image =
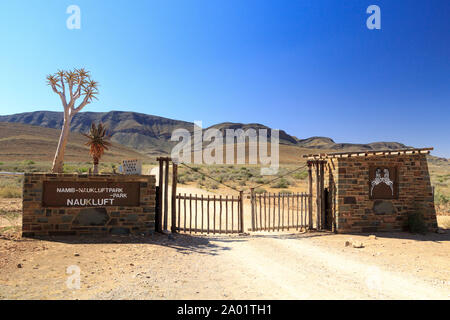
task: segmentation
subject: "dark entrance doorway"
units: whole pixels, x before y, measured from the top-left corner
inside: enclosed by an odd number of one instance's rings
[[[326,230],[332,230],[332,210],[331,202],[332,204],[331,193],[329,192],[329,188],[326,188],[325,187],[323,197],[324,195],[324,203],[325,207],[324,209],[325,213],[325,217],[324,226]]]

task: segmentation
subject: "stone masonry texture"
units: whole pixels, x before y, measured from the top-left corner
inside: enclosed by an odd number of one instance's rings
[[[155,223],[155,199],[156,193],[154,176],[131,175],[94,175],[72,174],[50,174],[28,173],[24,175],[23,196],[23,212],[22,237],[64,235],[95,235],[118,234],[147,234],[154,231]],[[46,208],[42,207],[43,181],[84,181],[107,182],[140,182],[140,207],[122,207],[116,206],[97,208],[88,207],[78,208]]]
[[[424,221],[429,231],[437,230],[436,214],[426,155],[420,154],[404,155],[380,155],[364,157],[332,158],[327,160],[325,180],[325,187],[329,189],[333,195],[331,206],[333,213],[336,231],[340,233],[367,233],[381,231],[402,231],[407,229],[408,214],[419,212],[423,215]],[[380,200],[369,198],[369,170],[370,166],[397,166],[399,194],[398,199]]]

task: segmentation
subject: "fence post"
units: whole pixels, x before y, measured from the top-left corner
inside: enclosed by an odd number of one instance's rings
[[[313,212],[312,205],[312,194],[313,190],[312,181],[312,164],[309,160],[308,163],[308,182],[309,186],[308,205],[308,214],[309,218],[308,225],[308,229],[311,230],[312,228],[313,221],[312,216]]]
[[[251,197],[250,195],[251,203],[251,215],[252,231],[255,231],[255,227],[254,214],[254,204],[255,206],[254,199],[254,188],[252,188],[250,189],[251,193]]]
[[[163,184],[163,162],[161,158],[158,158],[159,164],[159,181],[158,198],[159,202],[158,211],[156,214],[155,221],[156,228],[155,228],[157,232],[161,232],[162,230],[162,208],[163,204],[162,200]]]
[[[326,200],[324,196],[325,192],[324,191],[324,171],[325,163],[323,160],[320,165],[320,182],[321,210],[320,229],[323,229],[325,226],[325,202]]]
[[[164,220],[163,218],[164,224],[164,230],[169,230],[167,229],[168,215],[168,195],[169,175],[169,159],[165,159],[165,176],[164,181],[165,179],[164,190]]]
[[[240,211],[240,232],[243,233],[244,233],[244,229],[243,210],[244,212],[243,203],[243,190],[239,191]]]
[[[176,228],[176,217],[177,213],[176,202],[177,182],[177,167],[178,167],[176,163],[172,162],[173,171],[172,180],[172,192],[171,203],[172,207],[171,226],[171,231],[172,233],[176,233],[177,229]]]
[[[321,210],[321,204],[320,185],[320,174],[319,161],[317,161],[315,162],[316,172],[316,226],[317,230],[320,230],[320,226]]]

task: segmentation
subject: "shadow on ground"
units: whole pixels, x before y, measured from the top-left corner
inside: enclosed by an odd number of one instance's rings
[[[211,255],[217,255],[219,251],[228,250],[231,248],[211,243],[214,238],[203,236],[192,236],[181,234],[165,234],[155,233],[148,236],[62,236],[54,236],[12,239],[8,239],[16,242],[39,241],[45,241],[69,244],[140,244],[145,245],[145,244],[162,246],[175,249],[179,252],[185,254],[195,253]]]
[[[215,256],[224,251],[231,250],[230,243],[244,242],[259,238],[284,240],[282,239],[298,240],[315,238],[320,237],[332,237],[336,234],[325,231],[320,232],[314,231],[312,232],[290,232],[268,233],[270,232],[234,235],[210,235],[176,234],[163,234],[157,233],[147,236],[72,236],[46,237],[25,238],[3,239],[17,242],[42,241],[47,241],[68,244],[141,244],[156,245],[174,249],[183,254],[188,254],[195,253]],[[344,234],[350,236],[368,236],[373,234],[380,238],[389,238],[406,240],[425,241],[431,241],[437,243],[441,243],[446,241],[450,241],[450,234],[447,230],[445,234],[429,233],[423,235],[404,232],[382,232],[367,234]]]
[[[53,236],[26,238],[15,238],[3,239],[16,242],[45,241],[68,244],[145,244],[162,246],[174,249],[183,254],[196,253],[210,255],[216,255],[220,252],[232,249],[226,243],[246,242],[251,239],[260,238],[287,239],[298,239],[322,236],[332,234],[327,232],[312,232],[310,233],[269,233],[261,234],[221,235],[203,235],[181,234],[165,234],[157,233],[147,236],[87,236]]]
[[[450,230],[444,230],[445,233],[440,234],[438,233],[432,233],[432,232],[424,234],[411,233],[407,232],[384,232],[366,233],[344,234],[351,236],[365,236],[374,235],[378,238],[383,239],[381,238],[396,239],[403,240],[426,241],[439,243],[443,242],[450,241]]]

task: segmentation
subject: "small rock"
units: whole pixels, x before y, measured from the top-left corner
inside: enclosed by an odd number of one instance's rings
[[[377,239],[376,235],[369,235],[369,239],[372,240],[377,240]]]
[[[355,242],[351,245],[353,245],[353,248],[363,248],[364,246],[362,242]]]
[[[75,254],[73,255],[77,257],[81,255],[79,253],[75,253]]]
[[[17,264],[17,268],[22,268],[22,264]]]
[[[345,242],[345,247],[351,246],[352,242],[348,240],[346,241]]]

